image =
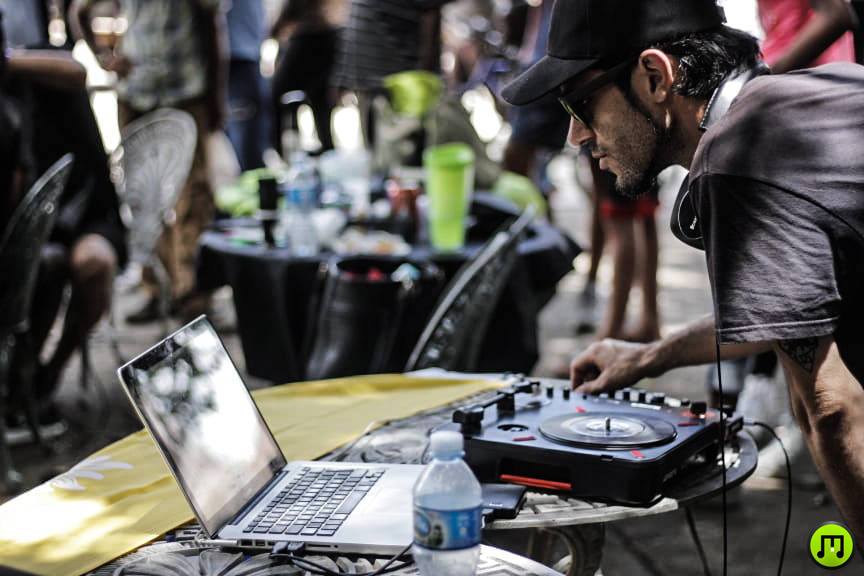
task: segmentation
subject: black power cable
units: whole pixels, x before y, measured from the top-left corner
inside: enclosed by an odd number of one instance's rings
[[[786,549],[790,525],[792,505],[792,474],[790,458],[786,448],[776,431],[770,426],[764,423],[756,421],[745,421],[745,426],[754,426],[762,428],[771,434],[777,441],[784,455],[787,473],[786,479],[787,481],[787,510],[785,522],[784,532],[779,561],[777,575],[781,576],[784,563]]]
[[[310,573],[326,576],[343,576],[343,573],[335,571],[321,564],[296,555],[303,547],[302,544],[285,542],[275,545],[270,555],[271,558],[282,559],[295,566]],[[377,569],[369,572],[355,574],[352,576],[378,576],[402,570],[414,563],[413,559],[405,558],[413,543],[408,545]],[[402,561],[398,564],[394,565],[396,561]]]
[[[720,351],[720,340],[715,326],[716,361],[717,369],[718,383],[720,426],[720,451],[722,471],[722,572],[723,576],[727,576],[727,565],[728,551],[727,544],[728,540],[727,535],[727,497],[726,493],[727,485],[727,474],[725,454],[726,436],[724,402],[724,397],[722,383],[722,371]]]
[[[698,534],[690,507],[686,507],[685,510],[686,517],[691,534],[696,546],[703,568],[704,576],[712,576],[705,552]]]

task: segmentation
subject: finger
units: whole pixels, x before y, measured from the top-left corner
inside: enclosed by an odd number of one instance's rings
[[[586,380],[580,387],[576,388],[576,392],[586,394],[596,394],[605,391],[608,385],[608,379],[602,374],[600,374],[590,380]]]

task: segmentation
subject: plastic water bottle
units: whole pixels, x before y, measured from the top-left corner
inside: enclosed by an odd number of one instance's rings
[[[285,191],[286,217],[283,230],[286,235],[286,244],[293,253],[298,256],[312,256],[317,254],[319,248],[317,234],[312,217],[317,206],[320,178],[312,160],[305,156],[298,155],[292,159],[292,167],[289,173]]]
[[[414,488],[414,535],[413,557],[422,576],[466,576],[475,574],[480,552],[482,498],[480,485],[473,473],[463,460],[463,438],[461,434],[451,431],[440,431],[432,434],[430,450],[433,459],[419,478]]]

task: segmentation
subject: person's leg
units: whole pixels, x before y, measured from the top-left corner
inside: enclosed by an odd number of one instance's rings
[[[608,174],[604,173],[600,170],[598,161],[586,154],[591,171],[593,187],[586,187],[586,194],[591,204],[591,234],[589,254],[590,258],[589,269],[577,302],[577,313],[576,334],[587,334],[596,331],[598,317],[596,291],[597,276],[605,245],[605,237],[601,212],[602,199],[607,195],[607,189],[611,181]]]
[[[62,335],[52,356],[43,369],[37,384],[37,397],[41,399],[48,398],[55,390],[63,369],[73,353],[81,347],[89,333],[111,306],[112,285],[117,266],[117,257],[110,242],[99,234],[89,234],[80,238],[73,246],[69,255],[69,266],[72,291],[63,326]]]
[[[642,241],[640,245],[639,258],[639,283],[642,293],[642,305],[640,318],[635,328],[626,335],[627,340],[639,342],[649,342],[659,339],[660,335],[659,326],[659,315],[657,301],[657,274],[659,250],[657,230],[655,219],[653,215],[637,219],[635,223],[640,233]]]
[[[177,305],[177,313],[182,318],[188,318],[204,312],[209,308],[211,294],[198,292],[196,287],[195,270],[198,242],[201,235],[212,222],[215,212],[214,197],[207,170],[208,159],[206,147],[206,141],[210,131],[206,105],[202,100],[182,107],[194,117],[198,130],[198,135],[193,163],[187,182],[180,194],[175,206],[176,222],[167,228],[159,247],[159,254],[171,278],[173,295]]]
[[[604,220],[604,229],[607,241],[610,245],[614,264],[613,269],[612,288],[602,324],[597,334],[597,339],[610,338],[622,338],[625,318],[628,301],[635,274],[635,243],[634,224],[632,219],[628,217],[611,217]]]
[[[231,60],[229,72],[229,91],[228,95],[229,111],[226,132],[237,156],[242,172],[263,166],[263,151],[261,147],[260,119],[262,104],[261,81],[257,62],[241,60]]]
[[[40,353],[56,318],[62,302],[63,294],[69,278],[68,253],[65,247],[56,243],[47,243],[42,249],[40,256],[39,270],[33,295],[30,314],[30,325],[31,343],[36,354]]]
[[[591,170],[593,185],[591,231],[591,259],[587,279],[588,284],[595,284],[604,248],[605,239],[601,214],[601,201],[608,193],[608,187],[612,184],[608,173],[603,173],[600,169],[598,160],[590,158],[589,163]]]

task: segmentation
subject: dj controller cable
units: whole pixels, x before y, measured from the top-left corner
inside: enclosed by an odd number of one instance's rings
[[[728,544],[727,517],[727,500],[726,496],[727,482],[727,474],[725,452],[726,435],[724,398],[722,382],[722,373],[719,332],[715,331],[716,362],[718,385],[720,428],[720,449],[722,472],[722,571],[723,576],[727,576]],[[792,475],[790,458],[787,450],[779,436],[771,426],[761,422],[745,419],[744,426],[762,428],[772,435],[780,447],[784,455],[786,467],[787,493],[787,507],[784,531],[779,560],[777,575],[781,576],[785,558],[785,553],[790,525],[792,504]],[[697,546],[706,576],[711,576],[707,563],[691,514],[688,508],[687,513],[691,531]]]

